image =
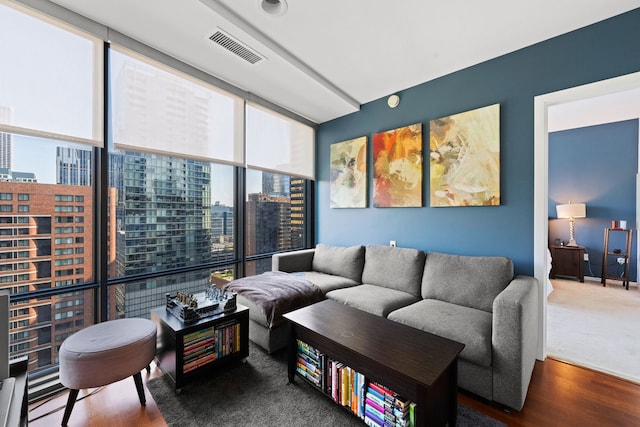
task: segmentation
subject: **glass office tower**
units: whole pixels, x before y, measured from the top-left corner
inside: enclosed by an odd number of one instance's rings
[[[122,168],[123,179],[118,182],[121,188],[116,188],[116,238],[115,267],[113,271],[117,277],[132,276],[208,263],[212,260],[211,241],[211,168],[209,163],[155,154],[125,151],[112,155],[119,158],[110,164]],[[166,276],[127,284],[122,295],[123,299],[120,316],[129,317],[149,317],[150,310],[165,303],[165,294],[180,291],[193,293],[203,291],[210,281],[208,269],[178,275]]]

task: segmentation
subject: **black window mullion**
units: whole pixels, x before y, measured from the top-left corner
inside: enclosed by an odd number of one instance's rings
[[[315,182],[312,180],[305,180],[305,191],[304,196],[305,200],[304,207],[304,240],[305,248],[311,248],[315,247]]]
[[[236,173],[234,183],[235,196],[234,223],[234,240],[235,258],[241,261],[236,264],[235,273],[235,278],[240,278],[245,276],[246,248],[246,215],[245,211],[246,185],[246,168],[240,167],[235,167]]]
[[[110,136],[109,97],[109,44],[105,42],[103,52],[104,59],[103,74],[103,148],[95,150],[96,154],[95,158],[94,177],[96,200],[95,206],[96,216],[94,238],[96,242],[94,255],[96,270],[96,280],[99,284],[98,294],[94,300],[96,322],[108,321],[108,253],[107,240],[108,218],[108,157]]]

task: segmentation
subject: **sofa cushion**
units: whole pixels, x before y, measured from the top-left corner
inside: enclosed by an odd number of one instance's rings
[[[333,290],[338,289],[359,285],[360,283],[345,277],[328,274],[314,271],[309,272],[293,273],[292,274],[300,275],[321,289],[324,294]]]
[[[427,299],[391,312],[388,317],[391,320],[440,336],[462,343],[466,345],[459,357],[482,366],[490,366],[492,362],[492,314],[484,311],[432,299]]]
[[[364,261],[364,246],[358,246],[345,247],[335,246],[330,246],[322,244],[318,244],[315,249],[312,264],[313,270],[318,272],[345,277],[356,282],[361,283],[362,272]]]
[[[424,252],[416,249],[381,246],[367,245],[365,251],[365,262],[362,277],[362,283],[376,285],[405,292],[419,297],[421,280],[424,268],[425,256]]]
[[[391,312],[399,308],[413,303],[420,300],[419,298],[405,292],[373,285],[364,284],[356,286],[327,292],[326,297],[358,309],[380,316],[385,317]]]
[[[422,298],[427,299],[435,299],[482,310],[492,312],[493,301],[499,293],[503,291],[514,277],[512,261],[506,257],[470,256],[463,256],[431,252],[426,255],[426,259],[422,281]]]

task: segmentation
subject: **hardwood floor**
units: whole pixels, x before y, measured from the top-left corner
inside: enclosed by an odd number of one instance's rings
[[[582,427],[597,426],[640,426],[640,386],[611,376],[550,359],[543,362],[536,362],[526,402],[522,411],[507,413],[499,406],[485,401],[465,392],[458,392],[458,400],[467,406],[503,422],[511,427],[528,426],[578,426]],[[70,427],[90,426],[95,427],[158,427],[167,425],[150,394],[146,389],[147,407],[140,406],[132,377],[100,389],[94,394],[76,403],[69,423]],[[65,406],[67,395],[65,391],[44,404],[37,402],[30,405],[29,424],[34,427],[48,427],[59,425],[62,419],[63,408],[39,419],[42,414]],[[143,370],[143,381],[161,374],[154,366],[149,377]],[[92,390],[82,390],[79,397],[87,396]]]

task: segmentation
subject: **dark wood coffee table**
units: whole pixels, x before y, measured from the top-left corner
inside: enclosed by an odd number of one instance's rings
[[[290,340],[288,350],[288,377],[290,382],[294,382],[296,370],[297,338],[315,347],[329,357],[338,360],[363,374],[369,379],[384,385],[404,397],[416,403],[415,421],[417,426],[443,425],[455,426],[457,411],[457,357],[464,348],[463,344],[409,327],[382,317],[376,316],[331,300],[324,301],[284,314],[290,325]]]

